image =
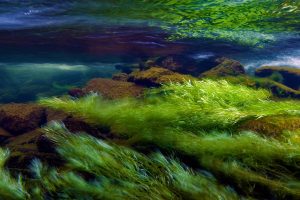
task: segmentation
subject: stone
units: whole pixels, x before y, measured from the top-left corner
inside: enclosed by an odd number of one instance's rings
[[[55,152],[55,147],[54,143],[44,136],[44,134],[41,129],[37,129],[30,132],[25,133],[21,135],[16,136],[9,139],[8,140],[5,146],[7,148],[10,150],[11,154],[6,164],[8,168],[19,171],[28,169],[34,159],[39,159],[46,162],[51,165],[57,166],[63,164],[59,157]]]
[[[0,144],[4,144],[6,140],[12,137],[13,137],[13,135],[9,133],[9,132],[4,129],[0,127]]]
[[[87,94],[93,92],[95,92],[101,94],[104,98],[109,99],[117,99],[129,97],[138,97],[142,95],[144,91],[144,88],[140,86],[130,82],[118,81],[109,79],[99,78],[95,78],[88,82],[86,86],[83,89],[84,93]]]
[[[192,76],[180,74],[164,68],[154,67],[144,71],[139,71],[131,73],[128,80],[140,85],[142,85],[146,87],[157,87],[167,83],[174,82],[182,82],[190,80],[194,80],[197,78],[192,77]]]
[[[272,80],[268,78],[260,78],[244,75],[240,75],[242,76],[227,76],[223,78],[233,84],[240,84],[255,88],[263,88],[272,92],[274,96],[282,98],[300,98],[300,91],[295,90],[275,81]]]
[[[194,75],[198,74],[200,69],[197,64],[196,60],[191,57],[186,56],[182,55],[168,55],[170,56],[166,56],[158,58],[155,62],[151,67],[159,66],[160,67],[176,72],[184,74],[189,74]],[[146,64],[149,66],[149,63]]]
[[[84,93],[81,88],[72,88],[74,89],[70,89],[68,92],[69,95],[73,97],[79,98],[84,96]]]
[[[127,81],[129,77],[129,75],[125,73],[116,73],[118,74],[114,74],[112,78],[114,80],[118,81],[122,81],[127,82]]]
[[[300,69],[296,68],[287,67],[269,66],[264,66],[255,70],[255,75],[259,77],[269,77],[281,75],[281,79],[280,82],[285,85],[295,90],[299,90],[300,88]]]
[[[200,75],[201,78],[222,77],[227,76],[234,76],[245,75],[246,73],[244,68],[242,64],[235,60],[230,59],[223,57],[216,59],[216,62],[219,63],[217,66],[205,72]]]
[[[269,117],[265,117],[257,119],[247,120],[249,121],[244,122],[239,126],[239,130],[242,131],[252,131],[261,134],[265,136],[280,137],[283,132],[286,131],[293,131],[300,130],[300,117],[294,116],[271,116]]]
[[[45,123],[46,123],[46,115],[45,108],[35,104],[18,104],[12,103],[10,104],[4,104],[0,106],[0,126],[10,133],[14,135],[16,135],[31,131],[38,128]]]

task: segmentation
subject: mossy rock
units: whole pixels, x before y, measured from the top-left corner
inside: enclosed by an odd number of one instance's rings
[[[256,76],[261,77],[273,77],[277,74],[278,77],[278,73],[282,77],[280,81],[285,85],[295,90],[299,90],[300,86],[300,69],[288,67],[267,66],[266,66],[256,69],[255,74]]]
[[[300,91],[296,90],[293,89],[285,85],[267,78],[260,78],[243,75],[244,76],[231,76],[225,77],[223,78],[231,83],[244,85],[255,88],[263,88],[269,90],[273,93],[274,96],[284,98],[300,98]]]
[[[118,81],[125,81],[126,83],[127,79],[128,81],[129,75],[125,73],[116,73],[118,74],[114,74],[112,78],[113,80]]]
[[[217,66],[205,72],[200,75],[201,78],[219,77],[230,76],[234,76],[243,75],[245,74],[245,70],[242,64],[237,61],[223,57],[216,60],[216,62],[219,63]]]
[[[46,113],[45,108],[35,104],[18,104],[12,103],[10,104],[4,104],[0,106],[0,126],[6,130],[10,133],[14,135],[16,135],[24,133],[38,128],[46,122]]]
[[[185,75],[174,72],[170,70],[158,67],[151,67],[150,69],[143,71],[137,71],[130,74],[128,80],[140,85],[142,85],[148,87],[157,87],[167,83],[173,82],[174,83],[180,83],[184,82],[188,80],[196,80],[196,78],[188,75]]]
[[[269,116],[271,117],[266,117],[252,120],[245,122],[239,126],[238,130],[249,130],[266,136],[279,137],[285,131],[293,131],[300,130],[300,117],[292,116]]]
[[[30,132],[19,135],[15,137],[12,137],[6,141],[5,147],[9,149],[11,153],[10,157],[6,164],[9,168],[17,171],[21,171],[25,170],[29,168],[33,160],[37,158],[47,162],[52,165],[60,165],[61,163],[54,149],[54,144],[48,139],[44,135],[43,131],[41,129],[37,129]]]
[[[129,97],[138,97],[142,95],[144,91],[144,88],[140,86],[130,82],[119,81],[108,79],[99,78],[95,78],[88,82],[87,84],[82,90],[84,94],[88,94],[92,92],[96,92],[102,95],[104,98],[109,99],[117,99]]]

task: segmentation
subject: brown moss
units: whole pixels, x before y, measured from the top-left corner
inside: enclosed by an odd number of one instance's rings
[[[113,80],[120,81],[125,81],[125,83],[128,79],[129,78],[128,74],[124,73],[116,73],[118,74],[114,74],[112,78]]]
[[[300,69],[288,67],[267,66],[266,66],[256,69],[255,74],[256,76],[263,77],[268,77],[272,76],[275,73],[279,73],[282,77],[282,83],[295,90],[299,90],[300,84]]]
[[[40,126],[46,122],[46,117],[45,108],[42,107],[34,104],[17,104],[11,103],[13,104],[5,104],[0,107],[0,126],[12,134],[16,135],[24,133],[35,129],[40,127]]]
[[[148,87],[159,86],[166,83],[173,82],[183,82],[187,80],[192,80],[197,79],[193,77],[188,75],[184,75],[177,73],[171,71],[167,69],[156,67],[151,67],[150,69],[143,71],[139,71],[131,73],[129,77],[129,81],[135,82],[137,84],[143,85]]]
[[[201,74],[200,77],[207,77],[205,78],[212,77],[216,77],[233,76],[243,75],[245,74],[245,70],[241,63],[240,63],[237,61],[231,59],[225,58],[220,58],[216,60],[216,61],[220,64],[215,67]]]
[[[239,130],[248,130],[256,132],[263,135],[277,137],[281,136],[282,133],[287,130],[290,131],[300,130],[300,117],[289,116],[275,116],[271,117],[266,117],[258,119],[251,120],[244,123],[240,125]]]
[[[242,76],[231,76],[225,77],[223,78],[231,83],[244,85],[255,88],[263,88],[271,91],[274,95],[274,96],[286,98],[288,97],[295,98],[300,98],[300,91],[295,90],[283,84],[279,83],[267,78],[258,78],[244,75]]]
[[[91,92],[96,92],[101,94],[104,98],[111,99],[115,99],[129,97],[137,97],[142,95],[144,91],[144,88],[133,83],[128,82],[111,80],[111,79],[96,78],[89,81],[87,85],[83,88],[84,93],[87,94]]]

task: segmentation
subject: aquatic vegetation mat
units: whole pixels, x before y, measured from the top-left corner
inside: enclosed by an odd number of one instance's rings
[[[275,197],[279,199],[290,198],[296,199],[300,197],[299,166],[300,157],[299,136],[295,131],[289,133],[283,132],[278,139],[263,136],[249,132],[238,132],[237,128],[244,122],[265,117],[279,116],[300,117],[300,103],[295,100],[276,101],[271,99],[271,93],[261,89],[257,90],[244,86],[232,84],[225,81],[204,80],[188,82],[181,84],[170,84],[158,89],[151,90],[146,94],[144,99],[127,99],[112,101],[106,101],[97,95],[93,95],[80,99],[47,99],[41,100],[41,104],[66,111],[78,116],[83,117],[86,121],[95,125],[109,127],[112,133],[124,139],[120,144],[132,147],[154,145],[163,151],[174,152],[177,156],[194,160],[197,166],[213,174],[221,182],[227,182],[247,197],[255,198],[259,197],[270,198]]]
[[[9,175],[3,165],[8,156],[8,151],[2,150],[0,155],[1,163],[0,176],[2,177],[0,181],[1,189],[0,197],[7,199],[109,199],[113,200],[118,199],[197,199],[238,199],[237,194],[230,187],[219,184],[213,176],[191,170],[173,159],[167,158],[160,153],[156,153],[146,156],[128,148],[114,145],[92,137],[86,134],[74,134],[65,129],[62,124],[54,123],[45,129],[46,135],[57,144],[57,152],[67,161],[63,169],[54,169],[36,160],[32,164],[31,168],[33,173],[33,177],[16,180]]]
[[[172,34],[168,39],[199,38],[214,39],[232,41],[252,46],[261,46],[263,43],[276,40],[279,32],[289,34],[299,34],[299,28],[296,23],[299,23],[300,5],[298,1],[291,1],[287,0],[283,1],[275,0],[277,1],[267,0],[263,1],[251,0],[236,1],[228,0],[199,0],[187,0],[183,1],[165,0],[149,0],[143,1],[137,0],[133,1],[123,0],[113,1],[88,1],[83,4],[79,2],[73,4],[72,8],[68,13],[74,15],[85,13],[89,16],[98,17],[105,17],[118,23],[125,24],[129,21],[133,21],[137,23],[145,23],[151,26],[158,26]]]
[[[92,123],[111,127],[113,132],[121,134],[128,134],[149,133],[153,134],[161,132],[169,128],[179,130],[190,131],[196,134],[202,130],[222,129],[231,129],[236,127],[241,123],[248,120],[269,116],[287,115],[292,116],[300,116],[300,105],[298,101],[291,100],[281,101],[275,101],[271,100],[271,93],[261,89],[257,90],[244,86],[232,84],[222,80],[220,81],[204,80],[202,81],[192,81],[181,84],[170,84],[156,90],[151,90],[146,98],[141,100],[130,99],[111,101],[106,101],[96,95],[92,95],[78,100],[53,98],[40,100],[40,103],[50,107],[64,110],[82,116],[88,121]]]

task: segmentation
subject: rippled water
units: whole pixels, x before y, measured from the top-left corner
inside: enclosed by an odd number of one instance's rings
[[[219,55],[226,56],[239,60],[248,68],[257,67],[263,65],[287,65],[300,68],[300,42],[298,22],[300,15],[298,1],[264,1],[261,10],[257,8],[259,1],[210,1],[192,0],[184,2],[169,1],[115,0],[117,1],[99,0],[76,1],[72,0],[65,1],[25,0],[0,0],[0,76],[2,80],[0,84],[0,102],[13,102],[32,101],[39,97],[63,94],[71,87],[80,86],[93,77],[110,77],[116,72],[114,65],[122,63],[135,63],[149,57],[173,54],[188,56],[197,59],[205,59]],[[266,20],[259,16],[263,9],[268,9],[268,2],[271,10],[272,5],[278,5],[278,13],[285,12],[284,16],[277,14],[274,18]],[[238,13],[244,13],[249,17],[254,16],[255,23],[248,21],[244,23],[238,24],[244,17]],[[251,14],[248,7],[240,7],[245,4],[258,9]],[[265,25],[265,21],[270,22],[272,26]],[[236,19],[228,18],[236,15]],[[209,14],[204,13],[209,9]]]

